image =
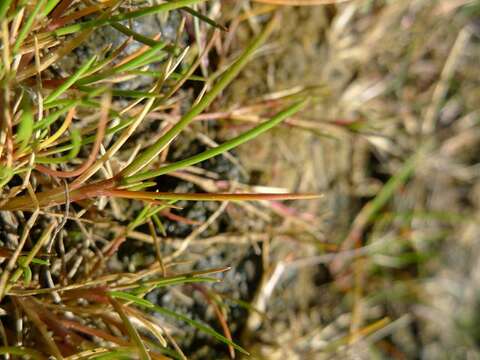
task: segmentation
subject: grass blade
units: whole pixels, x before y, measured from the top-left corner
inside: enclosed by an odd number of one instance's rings
[[[374,219],[377,214],[387,203],[393,196],[398,189],[405,184],[415,171],[419,158],[423,155],[423,151],[425,151],[426,147],[422,147],[419,151],[406,160],[401,169],[389,179],[378,193],[373,200],[369,201],[360,211],[357,215],[348,234],[342,243],[341,248],[342,251],[348,250],[355,245],[363,235],[364,230]],[[332,272],[339,272],[345,263],[346,262],[339,257],[332,262],[331,266]]]
[[[179,284],[195,282],[189,280],[194,280],[200,282],[210,282],[219,281],[219,279],[211,277],[205,277],[201,275],[220,273],[230,270],[230,267],[224,267],[222,268],[218,268],[202,270],[197,271],[178,275],[174,276],[166,277],[159,279],[149,280],[141,283],[141,286],[137,283],[123,285],[115,287],[116,290],[122,289],[122,290],[138,288],[139,287],[160,287]]]
[[[81,102],[78,100],[69,100],[64,107],[50,114],[44,118],[40,121],[35,123],[33,129],[37,130],[45,128],[49,126],[54,122],[62,115],[69,111],[71,109],[79,104]]]
[[[51,93],[48,96],[44,101],[44,105],[45,104],[49,103],[56,99],[72,86],[84,73],[88,71],[94,62],[96,61],[97,57],[95,54],[93,57],[84,64],[71,76],[61,85]]]
[[[155,311],[168,316],[184,322],[204,333],[209,335],[213,337],[219,341],[231,346],[240,352],[248,356],[250,354],[244,349],[235,343],[219,333],[210,327],[192,319],[184,315],[160,306],[154,305],[152,309]]]
[[[130,321],[128,317],[125,313],[123,309],[123,305],[115,300],[114,298],[110,298],[110,301],[115,310],[119,315],[128,332],[130,337],[135,343],[137,347],[139,355],[141,360],[150,360],[151,358],[145,345],[137,331]]]
[[[258,48],[268,37],[271,32],[276,21],[275,17],[249,45],[239,58],[228,68],[207,94],[180,119],[177,123],[158,140],[154,144],[148,148],[120,173],[121,177],[127,177],[133,175],[147,165],[179,134],[193,119],[210,105],[213,101],[240,72],[250,59],[252,55]]]
[[[205,1],[206,0],[179,0],[179,1],[164,3],[155,6],[147,7],[134,11],[122,14],[115,15],[107,18],[96,19],[68,26],[58,29],[53,32],[56,36],[61,36],[78,32],[79,31],[92,28],[97,28],[106,25],[149,15],[172,10],[188,6]]]
[[[131,36],[132,38],[141,43],[147,45],[151,47],[155,46],[160,42],[138,33],[127,27],[119,23],[112,23],[111,26],[120,32],[129,37]]]
[[[27,19],[25,23],[22,27],[16,39],[13,49],[13,53],[16,53],[19,49],[28,34],[28,33],[33,25],[36,17],[43,6],[46,0],[39,0],[34,8],[32,12]]]
[[[132,291],[136,294],[141,294],[149,291],[155,289],[153,288],[158,288],[177,285],[181,285],[195,283],[206,283],[219,282],[220,280],[216,278],[210,277],[186,277],[188,278],[172,279],[168,279],[166,280],[162,279],[155,282],[153,281],[149,281],[147,286],[145,283]]]
[[[45,360],[46,358],[40,353],[33,349],[24,347],[22,346],[2,346],[4,347],[0,347],[0,354],[5,355],[21,356],[25,356],[35,360]]]
[[[28,99],[24,99],[22,106],[23,110],[17,132],[17,140],[20,144],[20,150],[23,150],[28,144],[33,132],[34,121],[34,117],[33,112],[31,106],[27,100]]]
[[[288,193],[284,194],[254,193],[243,193],[239,194],[231,193],[178,193],[156,192],[134,191],[111,189],[106,189],[99,191],[98,195],[110,196],[115,197],[142,200],[159,200],[210,201],[245,201],[276,200],[285,200],[316,199],[321,197],[323,195],[315,194]]]
[[[228,29],[223,25],[219,24],[215,21],[212,19],[193,9],[188,7],[186,7],[181,9],[195,17],[207,23],[213,27],[217,28],[223,31],[228,31]]]
[[[12,2],[12,0],[3,0],[1,1],[0,2],[0,19],[5,19],[6,16]]]
[[[121,291],[108,291],[109,295],[114,298],[118,298],[123,300],[130,301],[136,304],[141,306],[152,307],[152,304],[148,301],[138,297],[133,294]]]
[[[247,351],[235,343],[219,333],[210,327],[192,319],[191,319],[184,315],[154,304],[146,300],[144,301],[149,303],[149,305],[138,304],[141,306],[146,307],[150,309],[162,314],[184,322],[194,327],[200,331],[213,337],[219,341],[231,346],[240,352],[246,355],[250,355]]]
[[[72,145],[71,149],[67,155],[61,157],[55,158],[38,157],[35,159],[36,163],[43,164],[60,164],[68,161],[73,159],[77,156],[81,149],[82,144],[80,131],[74,128],[71,132],[71,145]]]
[[[145,64],[145,62],[152,62],[155,55],[163,49],[168,43],[162,42],[158,42],[157,44],[148,50],[139,55],[127,62],[119,66],[113,68],[102,73],[95,75],[89,76],[77,82],[78,85],[83,85],[91,83],[105,78],[111,75],[125,71],[132,70]]]
[[[48,1],[43,11],[43,16],[47,16],[57,5],[61,0],[48,0]]]
[[[122,348],[118,349],[109,349],[103,354],[95,355],[92,357],[87,357],[84,359],[107,360],[128,360],[132,359],[132,356],[136,354],[136,349],[134,348]]]
[[[256,137],[280,123],[282,121],[301,110],[306,105],[306,100],[295,103],[294,105],[293,105],[282,111],[269,120],[246,132],[218,146],[181,161],[179,161],[156,170],[149,171],[124,179],[124,183],[133,183],[155,177],[189,166],[193,165],[211,158],[240,145]]]

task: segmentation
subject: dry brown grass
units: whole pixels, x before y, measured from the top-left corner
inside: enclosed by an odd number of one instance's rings
[[[478,305],[478,259],[479,172],[479,78],[477,65],[480,54],[478,24],[478,4],[473,1],[413,1],[354,1],[345,4],[300,8],[285,7],[281,10],[283,26],[255,62],[232,87],[233,119],[249,122],[262,119],[261,104],[265,115],[286,97],[316,87],[317,101],[308,111],[289,120],[283,127],[242,149],[240,156],[247,170],[261,173],[260,181],[299,190],[313,188],[326,195],[321,201],[297,207],[274,230],[288,228],[288,236],[272,234],[266,246],[265,271],[255,302],[273,321],[263,320],[254,313],[249,320],[249,335],[258,356],[265,359],[344,358],[478,358],[479,335],[474,315]],[[253,96],[262,96],[258,101],[248,101]],[[247,30],[238,37],[249,38]],[[251,106],[241,105],[244,98]],[[414,157],[414,165],[407,164]]]

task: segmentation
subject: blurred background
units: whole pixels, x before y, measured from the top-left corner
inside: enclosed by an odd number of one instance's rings
[[[269,359],[323,359],[342,358],[365,359],[480,359],[480,265],[479,261],[480,157],[480,74],[480,2],[468,0],[365,0],[310,6],[278,6],[279,24],[267,43],[226,94],[235,120],[257,121],[278,106],[283,100],[301,93],[314,94],[308,110],[290,119],[282,126],[237,150],[251,185],[264,184],[297,191],[314,191],[324,194],[321,200],[280,205],[258,212],[247,212],[235,226],[250,237],[255,254],[260,254],[262,274],[246,297],[259,312],[250,311],[241,338],[255,357]],[[233,2],[229,18],[260,14],[239,23],[231,47],[240,47],[262,24],[262,13],[279,1]],[[237,242],[234,249],[230,246],[227,251],[239,254],[243,246]]]

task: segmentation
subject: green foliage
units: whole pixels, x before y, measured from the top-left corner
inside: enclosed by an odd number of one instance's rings
[[[67,352],[59,338],[72,338],[68,353],[77,351],[74,359],[157,359],[162,353],[175,358],[185,358],[173,338],[163,339],[163,333],[149,316],[154,312],[187,324],[246,355],[247,351],[233,341],[227,327],[222,323],[225,336],[200,321],[148,301],[143,297],[154,289],[216,283],[220,278],[206,275],[224,272],[228,267],[181,274],[176,273],[172,261],[165,267],[157,244],[157,266],[162,276],[145,268],[135,274],[109,273],[108,260],[128,237],[146,225],[150,226],[150,236],[157,240],[166,233],[162,220],[164,212],[174,207],[178,200],[199,201],[247,201],[315,198],[314,194],[216,194],[180,194],[142,191],[157,185],[156,179],[222,154],[257,137],[303,109],[306,104],[305,96],[285,100],[270,118],[228,141],[191,157],[158,168],[157,161],[173,140],[179,139],[182,132],[192,129],[194,120],[211,107],[245,67],[272,32],[276,19],[271,20],[236,58],[225,58],[230,65],[218,72],[195,74],[195,70],[205,61],[224,26],[196,7],[205,0],[177,0],[154,5],[109,1],[96,3],[49,0],[0,2],[1,48],[0,74],[2,110],[2,143],[0,151],[0,210],[20,219],[21,235],[14,250],[0,248],[0,256],[8,256],[0,277],[0,302],[9,308],[9,318],[20,314],[25,320],[25,347],[16,346],[0,331],[4,346],[0,348],[0,354],[43,360]],[[63,59],[71,57],[75,49],[88,46],[91,36],[105,27],[109,27],[129,38],[115,49],[109,44],[72,69],[65,69]],[[134,218],[122,223],[110,215],[108,228],[86,240],[103,210],[98,203],[105,197],[113,202],[120,197],[143,204]],[[165,16],[172,11],[181,16],[175,40],[153,38],[134,30],[133,21],[146,16]],[[185,108],[180,119],[151,139],[141,138],[137,154],[132,155],[135,138],[157,113]],[[184,44],[186,18],[194,19],[195,31],[204,28],[208,43]],[[196,101],[185,101],[187,81],[194,81],[204,88]],[[149,78],[146,86],[134,88],[122,87],[139,78]],[[109,244],[102,249],[97,247],[97,239],[107,240]],[[74,253],[81,260],[72,267],[69,262]],[[108,231],[119,229],[118,236],[110,240]],[[84,255],[95,247],[98,256],[91,257]],[[51,206],[61,206],[64,213],[59,215]],[[86,301],[81,309],[76,306],[79,297]],[[152,342],[145,332],[150,332],[159,342]],[[50,284],[47,288],[39,279],[45,277]],[[109,346],[100,348],[97,338]],[[127,45],[137,42],[135,51]],[[29,334],[38,335],[38,339],[30,339]],[[80,252],[77,244],[85,246]]]

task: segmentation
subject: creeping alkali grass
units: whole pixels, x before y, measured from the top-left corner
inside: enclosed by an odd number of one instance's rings
[[[152,303],[144,298],[152,290],[166,286],[217,282],[218,278],[211,275],[224,272],[229,268],[217,268],[182,274],[175,273],[173,258],[164,260],[158,242],[162,228],[161,215],[180,201],[236,201],[300,199],[316,198],[316,194],[206,193],[167,193],[155,191],[155,178],[193,166],[249,141],[303,109],[307,101],[301,94],[270,118],[238,136],[191,157],[169,164],[160,164],[171,143],[218,98],[266,40],[276,24],[275,14],[238,57],[222,59],[228,65],[209,76],[194,75],[225,28],[200,11],[207,8],[203,0],[177,0],[150,6],[114,1],[88,3],[66,0],[6,1],[0,3],[1,47],[0,78],[1,129],[0,138],[0,208],[7,224],[19,228],[19,236],[3,238],[0,256],[5,259],[0,278],[0,299],[3,312],[8,314],[8,321],[0,326],[1,354],[42,359],[49,357],[77,359],[138,358],[145,359],[186,358],[175,340],[151,314],[155,313],[184,322],[226,344],[232,357],[245,349],[233,342],[223,312],[214,306],[223,331],[223,335],[206,325],[179,313]],[[134,274],[108,273],[106,264],[124,241],[142,224],[147,224],[155,244],[158,262]],[[115,199],[129,199],[143,203],[143,210],[111,240],[98,249],[92,230],[97,212],[105,208],[105,199],[115,208]],[[187,81],[201,82],[202,86],[199,96],[174,124],[168,124],[147,144],[140,143],[133,152],[126,146],[152,114],[180,108],[180,90]],[[91,35],[105,27],[111,27],[125,38],[118,46],[109,45],[100,49],[65,77],[59,67],[61,60],[88,42]],[[146,16],[164,16],[173,11],[180,13],[176,39],[169,40],[160,35],[149,37],[134,30],[133,21]],[[187,20],[193,23],[198,41],[200,28],[208,38],[205,43],[195,42],[188,48],[182,41]],[[74,246],[65,247],[64,229],[69,221],[79,227],[82,240]],[[149,87],[139,90],[124,90],[115,85],[141,76],[149,78]],[[17,322],[17,328],[8,328],[8,322]],[[112,218],[106,223],[118,228]],[[208,293],[204,293],[210,303],[215,304]],[[64,212],[53,212],[54,207]]]

